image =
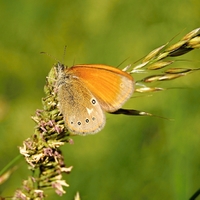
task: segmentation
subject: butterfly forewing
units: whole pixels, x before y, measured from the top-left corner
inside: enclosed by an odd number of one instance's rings
[[[77,65],[70,68],[69,69],[70,72],[72,70],[74,75],[84,83],[88,90],[92,92],[92,93],[96,98],[104,111],[111,112],[118,110],[131,96],[134,90],[134,82],[132,76],[127,73],[122,71],[119,69],[112,67],[104,65]]]

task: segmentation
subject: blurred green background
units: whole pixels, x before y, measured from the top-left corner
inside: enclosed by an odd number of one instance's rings
[[[30,137],[33,132],[35,124],[30,117],[34,114],[36,109],[42,109],[41,99],[44,95],[43,90],[45,78],[56,60],[44,55],[40,55],[41,50],[47,52],[57,59],[70,66],[76,63],[98,63],[118,66],[124,59],[129,58],[122,66],[123,67],[139,59],[155,48],[166,43],[179,33],[175,40],[179,39],[188,32],[200,26],[200,0],[181,1],[177,0],[131,1],[106,0],[96,1],[89,0],[59,1],[20,0],[16,1],[7,0],[0,0],[0,7],[0,158],[0,165],[1,169],[19,154],[18,148],[26,138]],[[124,107],[142,110],[173,119],[172,121],[151,117],[135,117],[107,115],[107,125],[99,134],[83,137],[74,137],[74,145],[66,145],[62,147],[67,166],[74,166],[71,174],[65,177],[70,186],[63,197],[57,197],[53,191],[49,191],[48,199],[72,199],[78,190],[82,199],[110,200],[139,199],[145,200],[158,199],[171,200],[188,199],[200,186],[200,126],[199,122],[200,112],[200,79],[200,71],[185,77],[165,83],[165,87],[181,87],[185,89],[177,89],[156,93],[152,96],[145,96],[131,99]],[[27,165],[23,160],[18,164],[18,168],[7,181],[0,186],[0,196],[11,196],[16,189],[20,187],[22,182],[30,173],[27,169]],[[174,67],[199,67],[200,49],[178,58],[186,61],[174,63]],[[67,45],[66,55],[63,59],[64,45]]]

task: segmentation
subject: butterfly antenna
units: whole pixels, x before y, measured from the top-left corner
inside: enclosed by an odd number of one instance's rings
[[[57,62],[59,63],[61,62],[50,54],[46,52],[40,52],[41,54],[45,54]]]
[[[73,65],[72,66],[76,65],[75,64],[75,57],[73,60]]]
[[[64,48],[63,56],[62,61],[63,64],[65,59],[66,53],[66,51],[67,45],[65,45]]]

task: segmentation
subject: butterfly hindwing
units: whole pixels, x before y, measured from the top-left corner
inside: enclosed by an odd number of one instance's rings
[[[58,87],[58,94],[59,106],[60,110],[64,117],[65,123],[68,129],[75,134],[79,134],[82,135],[90,133],[95,133],[99,131],[104,127],[105,123],[105,115],[99,104],[97,100],[92,94],[83,84],[80,80],[74,77],[70,77],[69,80],[65,80],[65,82]]]

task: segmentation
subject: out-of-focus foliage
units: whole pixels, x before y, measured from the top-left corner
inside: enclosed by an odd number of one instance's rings
[[[117,66],[127,58],[126,62],[122,64],[122,68],[146,55],[150,51],[172,39],[176,34],[181,33],[173,40],[176,41],[188,32],[200,26],[199,22],[200,16],[199,8],[200,2],[196,0],[186,1],[171,0],[167,1],[162,0],[148,1],[119,1],[115,0],[107,1],[78,0],[72,1],[45,1],[31,0],[5,1],[0,2],[0,122],[0,168],[2,168],[19,154],[18,146],[22,145],[22,141],[32,134],[34,125],[30,117],[36,109],[42,108],[41,100],[46,76],[55,61],[54,57],[70,66],[76,63],[99,63]],[[199,71],[187,76],[164,84],[168,87],[177,87],[175,89],[131,99],[124,107],[142,110],[155,114],[175,119],[173,121],[150,117],[135,117],[107,115],[107,123],[105,129],[96,135],[84,137],[74,137],[74,145],[66,145],[62,148],[67,166],[74,165],[72,172],[67,178],[70,185],[65,195],[59,199],[72,199],[78,190],[82,199],[167,199],[188,199],[200,186],[200,152],[199,148],[200,138],[200,127],[199,122],[200,112],[200,91]],[[0,195],[11,196],[29,174],[26,164],[22,161],[7,181],[0,185]],[[175,63],[175,67],[199,67],[200,50],[196,50],[183,56]],[[44,50],[52,55],[53,59],[38,53]],[[49,199],[58,198],[53,192],[49,192]],[[63,48],[67,45],[66,54],[63,59]],[[141,77],[141,74],[136,74],[135,78]]]

